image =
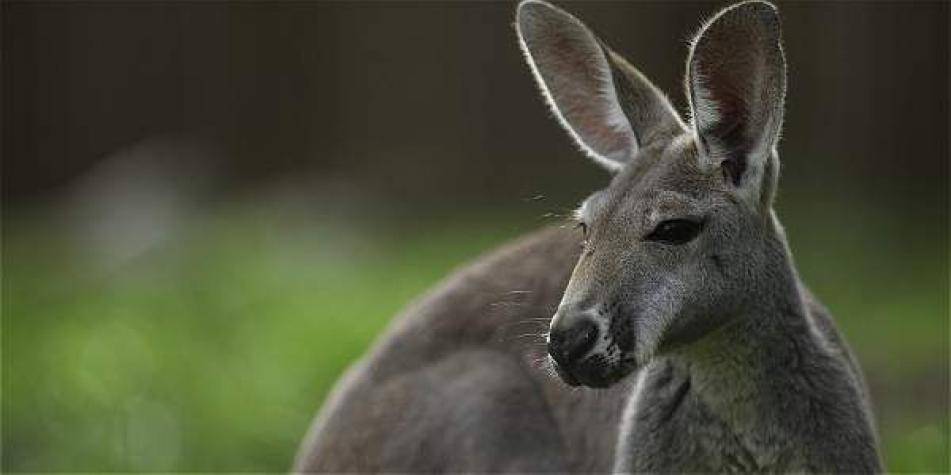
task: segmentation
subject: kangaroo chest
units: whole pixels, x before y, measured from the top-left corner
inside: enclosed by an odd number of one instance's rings
[[[749,434],[739,433],[715,413],[701,400],[685,371],[670,363],[657,363],[643,369],[622,423],[615,459],[615,471],[628,472],[672,471],[679,472],[742,472],[774,470],[785,464],[760,444],[752,442]]]

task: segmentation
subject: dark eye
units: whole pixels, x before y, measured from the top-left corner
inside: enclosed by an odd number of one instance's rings
[[[645,237],[645,240],[674,245],[679,245],[687,243],[696,237],[699,233],[702,227],[701,222],[684,219],[675,219],[660,222],[652,232]]]
[[[581,230],[582,234],[582,246],[586,246],[587,244],[588,235],[589,229],[587,224],[583,222],[579,222],[576,227]]]
[[[587,237],[588,232],[588,228],[587,224],[583,222],[579,222],[576,227],[580,229],[582,233],[583,237]]]

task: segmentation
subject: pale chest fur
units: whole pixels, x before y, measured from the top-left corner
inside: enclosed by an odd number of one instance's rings
[[[793,468],[799,458],[778,438],[747,428],[737,428],[722,416],[715,413],[697,392],[696,384],[691,381],[685,370],[668,361],[658,361],[644,368],[638,378],[637,386],[629,402],[620,432],[615,461],[615,472],[675,471],[680,472],[721,472],[780,471]]]

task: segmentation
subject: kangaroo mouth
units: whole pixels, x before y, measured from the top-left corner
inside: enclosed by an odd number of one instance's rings
[[[572,387],[582,386],[594,388],[607,388],[615,384],[636,369],[636,364],[631,360],[624,360],[616,362],[610,362],[601,355],[593,355],[568,366],[561,365],[552,359],[548,359],[562,381]]]
[[[553,360],[549,360],[556,373],[563,382],[570,386],[575,387],[581,385],[580,381],[573,376],[570,372],[566,371],[563,367]]]

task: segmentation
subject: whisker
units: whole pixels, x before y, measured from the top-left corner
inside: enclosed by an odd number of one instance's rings
[[[547,333],[526,333],[524,334],[520,334],[513,337],[515,339],[531,337],[537,338],[539,337],[543,338],[547,337]]]
[[[529,304],[517,302],[498,301],[487,305],[490,307],[523,307]]]
[[[501,325],[497,328],[510,329],[517,327],[517,326],[532,325],[540,329],[547,329],[549,326],[549,322],[547,319],[529,320],[528,319],[515,322],[509,322]]]
[[[528,325],[534,326],[540,329],[548,329],[548,323],[543,321],[534,321],[527,320],[521,321],[508,323],[501,325],[498,327],[500,331],[504,331],[511,330]]]
[[[527,333],[523,334],[503,337],[498,340],[504,342],[515,342],[522,344],[531,345],[536,348],[547,348],[547,334],[543,333],[542,334],[536,333]]]

